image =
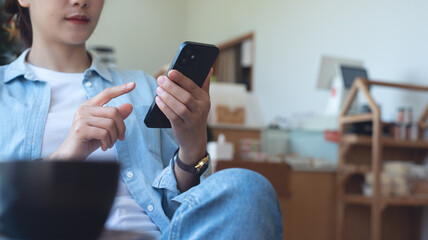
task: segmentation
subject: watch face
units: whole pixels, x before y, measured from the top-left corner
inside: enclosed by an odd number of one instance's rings
[[[202,167],[197,169],[197,171],[198,175],[202,175],[206,170],[206,168],[207,170],[209,165],[208,162],[206,162]]]
[[[201,159],[195,167],[196,169],[200,169],[201,168],[209,161],[209,157],[208,153],[207,153],[204,158]]]
[[[196,167],[197,169],[198,174],[200,175],[204,173],[209,166],[209,162],[210,158],[209,154],[207,153],[205,157],[200,161]],[[198,169],[198,167],[200,164],[201,166]]]

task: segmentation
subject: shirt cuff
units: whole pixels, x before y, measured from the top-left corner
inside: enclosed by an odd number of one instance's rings
[[[154,187],[160,189],[166,189],[171,191],[177,194],[177,196],[181,192],[178,190],[176,178],[173,169],[173,160],[172,158],[168,166],[164,169],[162,171],[154,181],[152,185]],[[211,159],[208,163],[208,167],[204,173],[200,176],[200,182],[201,182],[210,175],[211,175],[212,170],[211,163]]]

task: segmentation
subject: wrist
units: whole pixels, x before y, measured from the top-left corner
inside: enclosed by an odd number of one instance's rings
[[[195,165],[206,155],[207,151],[206,147],[207,146],[196,149],[188,150],[180,148],[179,147],[178,156],[182,162],[188,165],[192,165],[191,166]]]
[[[195,176],[201,176],[205,171],[208,168],[209,164],[210,157],[207,151],[204,155],[195,165],[189,165],[183,162],[178,155],[178,153],[180,149],[177,149],[173,156],[172,161],[174,172],[177,170],[180,172],[186,172],[187,174],[190,173]],[[178,165],[178,168],[174,167]]]
[[[65,147],[61,146],[56,151],[50,154],[43,159],[46,161],[68,161],[72,160],[85,159],[83,156],[76,156],[76,154],[72,154],[73,151],[71,151],[63,148]]]
[[[67,160],[65,159],[63,157],[59,157],[61,156],[56,152],[54,152],[50,154],[44,158],[43,159],[42,161],[62,161]]]

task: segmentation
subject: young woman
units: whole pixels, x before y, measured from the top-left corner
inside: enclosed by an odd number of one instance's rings
[[[167,76],[158,77],[157,82],[142,72],[108,68],[86,51],[85,43],[94,31],[103,8],[104,0],[6,0],[7,12],[16,15],[22,38],[29,48],[14,62],[0,68],[0,160],[22,160],[42,158],[46,161],[56,160],[67,161],[93,161],[98,159],[116,161],[121,164],[121,179],[115,202],[105,227],[116,229],[138,231],[157,239],[282,239],[281,215],[276,195],[268,181],[256,173],[245,170],[225,170],[206,178],[209,173],[209,156],[206,151],[206,120],[210,105],[207,80],[201,89],[178,71],[170,71]],[[143,119],[156,93],[156,102],[172,123],[172,130],[146,128]]]

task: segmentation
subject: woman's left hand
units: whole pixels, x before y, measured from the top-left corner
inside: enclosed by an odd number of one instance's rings
[[[171,122],[172,128],[180,149],[179,154],[180,159],[185,163],[189,165],[196,165],[199,160],[202,159],[206,152],[207,136],[207,119],[210,108],[209,86],[210,82],[209,80],[212,73],[212,68],[201,88],[191,80],[177,70],[173,70],[168,73],[168,77],[162,76],[157,79],[158,83],[156,102],[161,110]]]

